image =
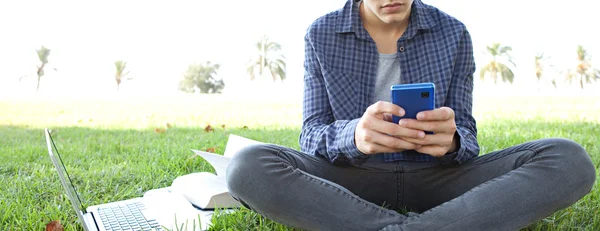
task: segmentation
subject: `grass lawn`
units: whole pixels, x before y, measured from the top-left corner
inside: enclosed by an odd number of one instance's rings
[[[67,230],[82,230],[68,201],[48,156],[43,133],[43,127],[52,127],[57,145],[76,185],[83,194],[84,206],[142,196],[146,190],[169,186],[175,177],[192,172],[212,170],[201,158],[196,158],[190,150],[213,148],[222,154],[228,133],[233,133],[257,140],[299,148],[297,140],[300,132],[301,112],[299,99],[283,99],[267,100],[256,98],[235,99],[230,96],[167,97],[92,99],[45,98],[21,100],[0,100],[0,192],[0,230],[43,230],[48,222],[59,219]],[[474,114],[478,122],[478,137],[483,154],[527,141],[547,137],[563,137],[572,139],[583,145],[590,154],[596,166],[600,166],[600,145],[596,136],[600,131],[600,97],[549,97],[503,98],[484,97],[475,99]],[[525,230],[600,230],[600,190],[596,184],[592,192],[574,205],[530,226]],[[242,210],[234,214],[216,219],[214,230],[287,230],[286,228],[247,210]],[[203,129],[210,124],[215,130],[209,133]]]

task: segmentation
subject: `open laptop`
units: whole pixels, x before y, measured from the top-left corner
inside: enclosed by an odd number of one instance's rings
[[[86,231],[123,230],[164,230],[164,228],[171,230],[202,230],[206,229],[206,224],[200,225],[199,221],[202,214],[189,203],[183,196],[172,193],[167,188],[152,190],[148,191],[145,196],[126,200],[91,206],[85,208],[82,203],[79,195],[68,173],[52,137],[50,129],[46,128],[45,133],[49,154],[52,162],[57,170],[60,180],[73,207],[77,214],[79,220]]]

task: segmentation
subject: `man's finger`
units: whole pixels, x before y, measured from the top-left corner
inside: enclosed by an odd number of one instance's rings
[[[402,127],[403,127],[416,130],[427,131],[437,133],[447,133],[452,132],[452,127],[448,127],[448,125],[446,121],[420,121],[412,119],[401,119],[398,124]]]
[[[390,152],[396,152],[406,150],[411,150],[422,147],[421,146],[396,137],[381,133],[373,131],[365,136],[365,141],[369,143],[374,143],[394,150]]]
[[[409,142],[400,138],[395,137],[384,134],[379,134],[383,137],[381,137],[375,141],[375,143],[394,149],[396,152],[401,151],[408,150],[412,150],[423,147],[421,145]]]
[[[425,137],[425,132],[409,128],[404,128],[397,124],[388,122],[381,118],[377,118],[377,116],[373,115],[367,115],[366,119],[362,121],[363,122],[358,125],[362,128],[368,130],[372,130],[376,131],[380,133],[387,134],[394,136],[400,136],[414,138],[416,139]]]
[[[385,153],[389,153],[398,152],[395,149],[378,144],[374,143],[370,143],[365,147],[366,153],[363,154],[374,154]]]
[[[383,119],[388,122],[392,122],[393,120],[393,119],[392,115],[388,113],[384,113],[383,115]]]
[[[408,128],[402,127],[396,124],[381,120],[375,119],[371,119],[373,120],[366,121],[362,124],[369,129],[376,131],[383,134],[388,134],[394,136],[401,137],[405,137],[418,139],[426,137],[424,131]]]
[[[407,141],[408,142],[425,146],[436,145],[451,145],[452,141],[448,142],[444,135],[440,133],[436,134],[430,134],[426,135],[424,139],[405,138],[403,137],[402,139]]]
[[[447,149],[443,147],[435,145],[432,145],[428,146],[422,146],[421,148],[414,150],[420,153],[427,154],[436,157],[440,157],[445,155]]]
[[[454,118],[454,112],[451,108],[447,107],[443,107],[436,109],[432,110],[419,112],[416,117],[418,121],[444,121],[449,120]]]
[[[388,102],[382,101],[380,101],[372,105],[367,108],[366,113],[376,116],[379,118],[383,118],[383,115],[387,113],[388,114],[399,116],[404,116],[405,112],[404,109],[395,104]]]

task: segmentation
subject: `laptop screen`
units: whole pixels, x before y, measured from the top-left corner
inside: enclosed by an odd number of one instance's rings
[[[50,157],[57,171],[62,184],[66,191],[67,195],[81,222],[85,221],[84,220],[82,211],[85,209],[82,204],[79,196],[73,184],[64,164],[56,146],[52,138],[50,130],[45,129],[46,140]]]

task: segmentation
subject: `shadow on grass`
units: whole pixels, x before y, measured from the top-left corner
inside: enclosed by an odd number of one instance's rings
[[[298,140],[299,128],[283,129],[266,127],[262,128],[215,127],[213,132],[206,132],[203,128],[177,127],[158,132],[154,129],[105,129],[74,127],[53,127],[55,141],[86,206],[142,196],[147,190],[169,186],[175,177],[198,171],[214,171],[207,163],[193,154],[190,149],[206,150],[213,147],[217,153],[223,153],[228,134],[235,134],[264,142],[277,144],[299,149]],[[67,230],[81,230],[81,226],[75,226],[76,218],[58,180],[57,175],[49,159],[42,129],[1,125],[0,133],[0,186],[0,218],[0,226],[16,230],[41,230],[50,220],[61,220]],[[596,135],[600,129],[600,124],[589,122],[548,122],[499,120],[478,124],[479,132],[478,136],[482,154],[532,140],[549,137],[562,137],[572,139],[581,144],[591,155],[595,165],[599,167],[600,149]],[[591,193],[574,205],[530,226],[525,230],[556,230],[573,229],[600,230],[600,193],[596,185]],[[286,228],[248,211],[244,211],[230,219],[223,217],[216,230],[227,227],[248,227],[252,230],[282,230]],[[245,224],[253,221],[260,226]]]

